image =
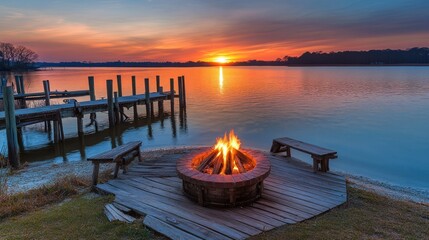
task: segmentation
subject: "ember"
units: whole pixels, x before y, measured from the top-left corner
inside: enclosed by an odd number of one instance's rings
[[[255,161],[249,156],[239,150],[241,143],[237,136],[235,135],[232,129],[227,137],[226,133],[223,138],[218,138],[216,143],[212,150],[199,155],[193,159],[193,167],[199,171],[204,173],[211,174],[215,174],[228,175],[233,174],[244,173],[254,168],[255,166]]]

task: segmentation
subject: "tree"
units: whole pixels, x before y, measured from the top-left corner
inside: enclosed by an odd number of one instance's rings
[[[0,70],[6,71],[24,69],[28,69],[32,67],[34,63],[38,56],[34,51],[23,46],[19,46],[15,47],[12,43],[0,43]]]

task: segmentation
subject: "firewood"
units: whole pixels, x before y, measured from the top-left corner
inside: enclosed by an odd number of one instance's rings
[[[212,161],[216,156],[217,153],[214,151],[212,151],[209,155],[204,158],[204,159],[197,168],[197,170],[202,172],[207,166],[209,166]]]

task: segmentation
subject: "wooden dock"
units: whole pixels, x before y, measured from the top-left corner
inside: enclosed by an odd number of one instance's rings
[[[84,115],[96,112],[108,111],[108,104],[107,99],[101,99],[99,100],[79,102],[79,106],[75,106],[73,103],[52,105],[33,108],[15,109],[15,116],[17,120],[17,127],[21,127],[39,122],[43,122],[47,120],[42,116],[45,116],[59,112],[63,118],[70,117],[77,117],[77,112],[76,108],[79,107],[79,112]],[[118,97],[118,103],[120,107],[131,107],[135,104],[140,105],[146,105],[146,94],[138,94],[140,95]],[[150,92],[149,99],[150,102],[162,100],[170,100],[172,94],[175,93],[167,92],[160,93],[156,92]],[[0,129],[5,129],[5,113],[3,110],[0,114]]]
[[[132,211],[145,217],[143,224],[173,239],[244,239],[281,226],[296,223],[316,216],[340,205],[347,201],[346,181],[344,177],[331,173],[314,173],[311,166],[290,158],[282,156],[272,156],[268,153],[254,150],[249,150],[253,155],[264,154],[269,158],[272,166],[271,174],[264,182],[264,192],[262,198],[250,206],[244,207],[224,209],[202,207],[186,198],[182,192],[182,183],[176,173],[176,161],[181,158],[187,157],[204,148],[195,148],[184,150],[167,150],[145,153],[143,157],[143,162],[130,167],[129,171],[126,175],[121,174],[118,179],[111,180],[104,184],[98,184],[97,189],[104,193],[115,194],[115,199],[113,205],[126,212]]]
[[[146,111],[146,118],[150,119],[154,117],[154,101],[158,106],[158,115],[163,115],[164,111],[164,101],[169,99],[172,116],[174,114],[175,98],[179,98],[180,115],[184,113],[186,109],[185,76],[179,76],[177,80],[178,95],[174,88],[174,78],[170,78],[170,87],[169,91],[164,91],[164,89],[160,84],[160,76],[156,76],[156,92],[150,92],[149,78],[144,78],[144,94],[137,94],[136,79],[135,75],[131,77],[132,95],[128,96],[123,96],[122,89],[122,76],[117,74],[117,89],[113,90],[113,80],[106,80],[107,98],[97,100],[95,94],[94,76],[88,76],[88,90],[68,91],[51,91],[49,80],[44,80],[43,83],[44,92],[34,93],[25,93],[24,82],[22,76],[15,76],[15,86],[8,85],[6,79],[1,79],[1,95],[0,99],[4,106],[5,111],[0,112],[0,129],[6,129],[9,161],[12,167],[16,169],[20,168],[20,157],[19,152],[23,150],[22,137],[22,127],[33,124],[45,122],[45,131],[50,134],[53,128],[54,143],[64,143],[64,134],[62,118],[73,117],[77,119],[77,132],[80,138],[84,136],[83,118],[85,114],[89,114],[91,121],[90,125],[94,125],[96,133],[98,131],[98,124],[96,118],[98,112],[108,112],[109,128],[112,128],[130,118],[124,114],[124,108],[128,108],[132,107],[134,111],[134,120],[138,119],[137,105],[145,105]],[[51,98],[64,98],[76,96],[85,96],[89,95],[90,100],[79,102],[74,99],[67,99],[64,104],[51,105]],[[44,99],[45,106],[33,108],[27,108],[27,101],[39,100]],[[18,102],[19,109],[14,109]],[[14,94],[14,87],[16,91]]]

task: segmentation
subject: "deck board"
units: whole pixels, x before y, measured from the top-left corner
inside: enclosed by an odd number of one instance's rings
[[[172,154],[167,151],[154,159],[144,159],[144,162],[131,166],[127,175],[121,174],[118,179],[111,180],[103,184],[98,184],[97,188],[103,192],[115,195],[115,204],[119,205],[126,209],[130,209],[147,217],[144,222],[155,230],[173,239],[187,238],[191,239],[243,239],[288,224],[293,224],[318,215],[343,203],[347,200],[346,184],[345,177],[331,173],[313,173],[311,167],[297,162],[293,159],[277,156],[272,156],[268,153],[263,153],[271,160],[272,168],[270,176],[265,180],[263,197],[255,203],[245,207],[225,209],[201,207],[184,196],[182,192],[182,183],[176,173],[176,161],[182,156],[189,154],[192,150],[182,154],[178,153]]]

